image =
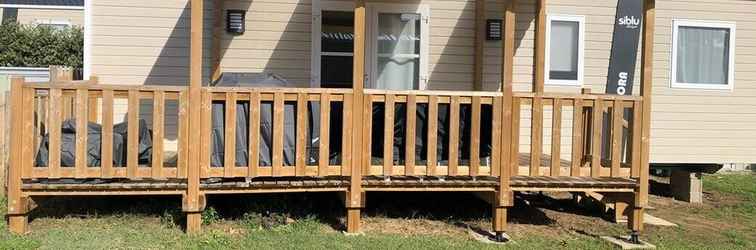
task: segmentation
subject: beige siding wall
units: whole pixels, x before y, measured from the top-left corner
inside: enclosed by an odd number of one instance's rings
[[[83,26],[84,22],[84,10],[70,10],[36,9],[18,9],[17,18],[18,23],[25,24],[34,24],[38,22],[63,21],[68,22],[72,25],[77,26]],[[0,21],[4,13],[0,7]]]
[[[751,13],[756,6],[756,2],[741,0],[666,0],[657,2],[657,16],[651,156],[651,162],[681,163],[726,162],[756,162],[756,101],[756,31],[756,16]],[[188,0],[151,1],[141,0],[120,1],[102,0],[94,3],[93,16],[93,71],[104,83],[137,84],[185,84],[188,79]],[[308,86],[310,73],[310,33],[312,16],[310,0],[229,1],[225,3],[227,9],[247,9],[247,32],[240,36],[222,35],[222,71],[259,72],[265,71],[281,74],[295,86]],[[736,82],[734,91],[713,91],[669,88],[671,45],[671,24],[673,19],[687,19],[736,22],[737,26],[736,43]],[[431,6],[431,37],[429,72],[429,89],[472,90],[472,82],[475,1],[425,0],[419,2]],[[585,15],[586,25],[585,66],[585,86],[597,93],[604,93],[616,4],[616,0],[596,1],[564,0],[550,0],[547,14]],[[517,9],[515,75],[515,91],[530,91],[533,78],[534,0],[520,0]],[[501,42],[485,42],[484,90],[498,90],[500,83],[501,59]],[[522,109],[521,152],[528,152],[530,110]],[[563,113],[563,159],[569,151],[571,108]],[[487,0],[487,18],[501,18],[504,0]],[[209,48],[212,20],[211,1],[207,1],[205,41]],[[550,111],[545,112],[544,152],[548,152],[550,137]],[[578,92],[580,88],[547,86],[547,92]],[[639,90],[639,74],[635,75],[635,93]],[[209,61],[209,50],[206,50],[206,66]]]

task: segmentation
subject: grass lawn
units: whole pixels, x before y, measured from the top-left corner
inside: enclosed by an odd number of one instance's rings
[[[510,231],[513,241],[505,245],[481,244],[470,236],[466,227],[489,228],[490,212],[487,205],[467,194],[369,194],[363,225],[364,236],[346,236],[339,231],[344,212],[335,194],[306,194],[251,196],[231,196],[211,197],[208,210],[203,216],[205,223],[204,232],[197,236],[186,236],[180,228],[179,197],[163,197],[72,199],[53,199],[40,201],[40,207],[32,213],[31,234],[17,237],[8,233],[5,222],[0,223],[0,249],[250,249],[254,248],[299,249],[610,249],[611,247],[596,237],[602,235],[621,235],[627,233],[625,225],[612,224],[602,217],[597,209],[577,206],[563,196],[545,196],[537,194],[522,194],[515,207],[510,214]],[[756,175],[708,175],[704,177],[705,200],[703,205],[694,205],[675,201],[668,197],[652,196],[650,214],[677,223],[680,227],[661,227],[649,226],[642,238],[663,249],[756,249]],[[0,216],[5,214],[5,200],[1,200]],[[462,207],[455,204],[467,204]]]

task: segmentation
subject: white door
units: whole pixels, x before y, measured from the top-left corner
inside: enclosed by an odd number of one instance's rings
[[[427,6],[414,4],[392,4],[374,3],[367,6],[370,13],[369,20],[368,47],[369,55],[367,65],[370,70],[368,75],[369,87],[377,89],[400,90],[414,90],[425,89],[427,81],[427,64],[429,13]]]

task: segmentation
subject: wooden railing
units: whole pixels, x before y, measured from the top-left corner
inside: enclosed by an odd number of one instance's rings
[[[641,124],[640,120],[642,100],[637,96],[598,95],[580,94],[551,94],[515,93],[513,100],[512,120],[513,124],[512,139],[513,149],[509,164],[512,175],[545,176],[637,177],[640,170],[640,157],[639,153]],[[529,151],[523,155],[519,149],[523,146],[519,141],[522,133],[529,133]],[[544,151],[544,124],[550,128],[550,150]],[[527,115],[530,110],[529,126],[523,126],[523,113]],[[566,138],[562,135],[565,130],[572,135]],[[545,110],[551,113],[551,117],[544,117]],[[563,152],[563,146],[567,146],[568,152]]]
[[[350,170],[351,151],[353,94],[351,89],[240,88],[204,87],[202,94],[202,121],[201,170],[201,177],[246,177],[269,176],[349,176]],[[211,156],[214,150],[211,145],[213,105],[220,104],[223,110],[224,129],[223,152],[222,165],[212,166]],[[237,154],[239,146],[236,141],[237,133],[247,134],[247,142],[261,142],[244,144],[247,164],[240,166]],[[237,131],[237,117],[241,115],[238,108],[248,104],[247,122],[242,125],[247,125],[248,131]],[[294,146],[296,150],[289,150],[291,159],[285,159],[284,148],[286,144]],[[262,164],[260,157],[268,155],[271,161],[267,166]],[[269,111],[271,119],[267,121],[260,117],[265,117],[262,111]],[[270,142],[263,142],[262,134],[269,135]],[[330,152],[333,143],[340,152]],[[271,146],[267,152],[262,152],[261,146]],[[293,128],[287,131],[284,126],[288,124],[294,124]],[[338,159],[334,161],[330,157],[334,153],[338,153]],[[272,123],[272,127],[261,127],[261,119],[263,124]],[[295,138],[294,142],[285,143],[285,138]],[[308,152],[308,146],[315,148],[317,152]],[[332,137],[330,133],[341,133],[336,137]],[[331,121],[340,121],[342,124],[332,124]],[[340,141],[331,141],[330,138],[340,138]],[[263,105],[268,105],[269,109],[264,109]],[[332,119],[335,115],[342,119]],[[319,136],[310,136],[315,132]],[[308,159],[315,155],[317,159]],[[312,124],[314,120],[319,124]]]
[[[515,93],[512,102],[512,120],[502,121],[503,97],[499,92],[365,90],[364,105],[358,108],[353,105],[354,94],[351,89],[203,87],[201,98],[201,131],[187,131],[187,87],[100,85],[80,82],[50,84],[23,83],[18,94],[21,121],[20,138],[22,147],[20,165],[23,179],[38,178],[55,178],[184,179],[187,175],[188,147],[200,147],[200,178],[226,177],[350,176],[353,154],[362,154],[362,176],[499,176],[502,169],[511,175],[542,176],[638,177],[640,172],[640,111],[643,104],[641,97],[580,94],[549,94]],[[140,118],[149,120],[151,156],[140,155]],[[117,114],[124,114],[127,128],[121,143],[114,129]],[[65,143],[75,148],[74,163],[67,166],[60,163]],[[63,137],[61,128],[66,120],[75,125],[75,136]],[[192,146],[187,143],[188,133],[200,133],[202,144]],[[501,137],[504,122],[511,122],[512,136],[508,141]],[[175,135],[175,151],[166,150],[166,133]],[[358,134],[366,135],[362,146],[353,148],[351,139]],[[117,162],[114,147],[124,145],[125,159]],[[47,147],[46,164],[38,164],[40,147]],[[502,143],[511,143],[511,156],[500,155]],[[88,135],[88,125],[101,126],[101,132]],[[352,128],[353,119],[363,119],[365,127]],[[90,148],[88,140],[100,140],[99,148]],[[89,153],[92,149],[99,158],[92,164]],[[176,155],[175,161],[168,161],[166,155]],[[169,114],[167,107],[175,108],[175,114]],[[175,118],[175,122],[166,122],[166,117]]]
[[[361,153],[367,155],[370,162],[366,162],[362,174],[387,176],[400,175],[459,176],[498,176],[500,158],[499,153],[500,142],[502,95],[498,92],[428,91],[390,91],[369,89],[365,91],[366,95],[363,120],[366,120],[364,129],[369,135]],[[487,141],[490,148],[485,150],[489,153],[481,157],[481,141]],[[372,149],[373,140],[381,140],[382,149]],[[404,135],[404,141],[397,141],[394,137],[397,132]],[[488,112],[489,119],[480,119],[484,109]],[[396,119],[404,119],[404,124],[396,125]],[[446,116],[445,123],[439,121],[440,116]],[[418,154],[417,145],[425,145]],[[384,111],[373,114],[377,107]],[[422,122],[426,126],[418,127],[418,122]],[[438,148],[446,149],[439,153]],[[381,123],[374,120],[383,119]],[[394,151],[404,152],[403,154]]]
[[[28,83],[21,85],[19,103],[22,108],[13,112],[21,112],[22,126],[20,132],[22,151],[20,163],[22,178],[76,178],[80,179],[93,178],[161,179],[186,177],[186,132],[186,90],[182,87],[128,86],[91,84],[85,81],[62,84]],[[179,129],[177,160],[176,164],[165,165],[163,141],[165,133],[165,112],[166,102],[173,102],[177,108],[176,123]],[[152,103],[151,110],[140,111],[150,113],[152,124],[149,136],[140,139],[139,130],[141,114],[139,109],[145,109],[147,103]],[[125,112],[126,137],[120,137],[114,126],[116,111]],[[140,155],[139,141],[150,139],[151,154],[148,159]],[[61,160],[62,153],[74,153],[74,164],[67,164]],[[67,122],[75,124],[75,132],[68,129],[65,136],[63,127]],[[90,144],[87,140],[100,140],[99,148]],[[47,157],[39,156],[41,147],[46,147]],[[124,159],[116,160],[122,156],[113,154],[125,151]],[[101,129],[90,132],[90,124]],[[124,145],[123,151],[113,148]],[[90,154],[99,155],[99,159],[93,158]],[[39,164],[38,159],[47,164]],[[72,146],[73,152],[69,151]]]

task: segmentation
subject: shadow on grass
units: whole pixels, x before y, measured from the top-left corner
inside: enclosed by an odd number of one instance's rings
[[[473,226],[469,221],[491,221],[492,207],[471,193],[465,192],[370,192],[366,196],[367,205],[363,212],[363,216],[374,217],[424,219],[443,221],[461,228],[481,231],[486,229]],[[247,214],[256,214],[265,217],[275,216],[295,219],[312,218],[337,230],[344,230],[346,210],[337,193],[290,193],[286,194],[216,195],[208,196],[207,208],[212,208],[214,219],[243,221]],[[167,223],[183,225],[184,216],[182,215],[180,196],[111,196],[93,197],[59,197],[36,199],[39,206],[31,214],[30,219],[76,217],[85,218],[105,216],[131,215],[153,217],[159,217],[164,224],[167,217]],[[600,210],[576,204],[570,198],[555,198],[537,193],[517,193],[514,207],[509,209],[508,218],[509,223],[535,225],[550,225],[557,222],[546,214],[547,210],[592,217],[600,216]]]

